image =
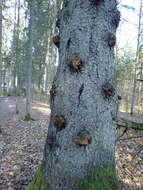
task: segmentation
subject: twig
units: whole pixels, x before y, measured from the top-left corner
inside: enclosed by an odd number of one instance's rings
[[[137,138],[142,138],[143,136],[143,135],[139,135],[141,136],[136,136],[125,138],[118,139],[118,141],[125,140],[127,140]]]

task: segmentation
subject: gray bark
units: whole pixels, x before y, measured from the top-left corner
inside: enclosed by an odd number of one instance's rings
[[[101,1],[97,4],[91,0],[69,0],[64,3],[65,6],[61,12],[60,23],[60,36],[59,59],[59,64],[56,76],[54,80],[54,93],[50,94],[54,97],[51,97],[51,116],[45,148],[44,155],[44,165],[46,177],[49,183],[49,190],[72,190],[76,189],[75,181],[85,176],[93,169],[100,165],[110,162],[114,163],[114,157],[116,134],[116,122],[117,100],[116,92],[109,96],[105,93],[105,84],[109,83],[115,88],[115,74],[114,49],[108,41],[109,33],[115,34],[119,19],[119,13],[116,7],[116,0],[107,0]],[[84,146],[78,146],[75,142],[75,138],[82,130],[90,133],[92,139],[91,144]],[[69,67],[68,62],[68,58],[79,58],[82,62],[81,68],[77,71]],[[65,128],[60,131],[56,130],[55,116],[62,116],[65,121]]]
[[[16,113],[19,113],[19,104],[18,106],[19,102],[19,97],[18,97],[20,93],[19,77],[19,70],[20,72],[19,68],[20,66],[19,51],[19,34],[20,20],[20,7],[21,3],[20,5],[20,0],[18,0],[18,9],[17,24],[17,29],[16,42],[16,46],[15,59],[16,71],[17,77],[17,81],[16,94],[17,98],[16,96]]]
[[[29,29],[29,40],[28,55],[28,70],[27,74],[28,72],[27,79],[28,77],[27,83],[27,87],[26,102],[26,115],[30,115],[31,111],[31,96],[32,80],[31,82],[32,74],[32,55],[33,39],[32,31],[33,25],[33,19],[34,15],[33,14],[34,4],[34,0],[32,0],[29,2],[30,8],[30,14]]]
[[[1,96],[2,88],[1,90],[2,82],[2,5],[3,1],[1,0],[0,3],[0,94]]]
[[[16,94],[16,71],[15,56],[15,47],[16,49],[14,42],[15,44],[16,32],[16,24],[17,20],[15,19],[17,19],[16,15],[17,7],[17,1],[15,0],[14,16],[14,21],[13,36],[13,42],[11,54],[11,63],[12,67],[11,65],[12,69],[11,68],[12,72],[12,82],[13,92],[15,96]]]

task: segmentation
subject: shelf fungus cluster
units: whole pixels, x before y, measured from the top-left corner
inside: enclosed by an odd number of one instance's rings
[[[110,48],[115,46],[116,44],[116,37],[113,33],[109,33],[108,36],[108,44]]]
[[[82,61],[78,58],[69,58],[67,61],[70,68],[76,71],[79,71],[81,67],[82,63]]]
[[[115,92],[115,90],[113,86],[111,85],[113,84],[111,84],[107,82],[107,83],[103,85],[102,89],[103,93],[104,94],[106,98],[114,96]]]
[[[92,140],[92,138],[89,132],[87,131],[82,131],[78,133],[78,134],[74,139],[75,144],[81,146],[86,146],[90,144],[91,144]]]
[[[60,39],[59,35],[55,35],[57,36],[54,36],[52,40],[53,40],[53,42],[58,49],[60,45]]]
[[[66,127],[66,123],[65,118],[61,115],[56,115],[54,119],[54,125],[57,130],[57,131],[61,131],[62,130]]]

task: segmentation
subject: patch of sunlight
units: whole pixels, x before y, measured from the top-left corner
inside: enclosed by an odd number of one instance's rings
[[[11,104],[7,106],[10,108],[14,107],[16,106]]]
[[[40,106],[46,107],[49,108],[49,105],[38,101],[33,101],[33,103],[35,103],[39,105]]]
[[[32,109],[35,109],[39,111],[43,114],[48,115],[50,115],[51,111],[47,105],[47,109],[46,107],[41,107],[37,105],[34,106],[32,106]]]
[[[143,106],[141,105],[137,106],[135,106],[135,109],[138,111],[143,112]]]

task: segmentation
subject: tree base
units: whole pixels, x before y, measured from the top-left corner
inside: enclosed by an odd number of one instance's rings
[[[119,190],[118,182],[116,173],[114,165],[110,164],[108,164],[103,166],[95,169],[97,170],[94,173],[94,171],[88,176],[82,179],[78,184],[78,190]]]
[[[118,182],[114,165],[110,164],[97,168],[96,167],[96,171],[91,173],[89,176],[85,177],[79,181],[76,185],[77,186],[77,190],[119,190]],[[48,190],[48,185],[45,177],[43,171],[43,167],[40,165],[35,175],[33,180],[26,190]]]
[[[36,172],[34,177],[32,181],[28,186],[26,189],[27,190],[48,190],[48,185],[45,177],[44,174],[42,165],[41,164],[38,168],[38,170]]]
[[[26,115],[25,116],[24,121],[32,121],[30,120],[35,121],[35,119],[30,116],[32,115],[28,114]]]

